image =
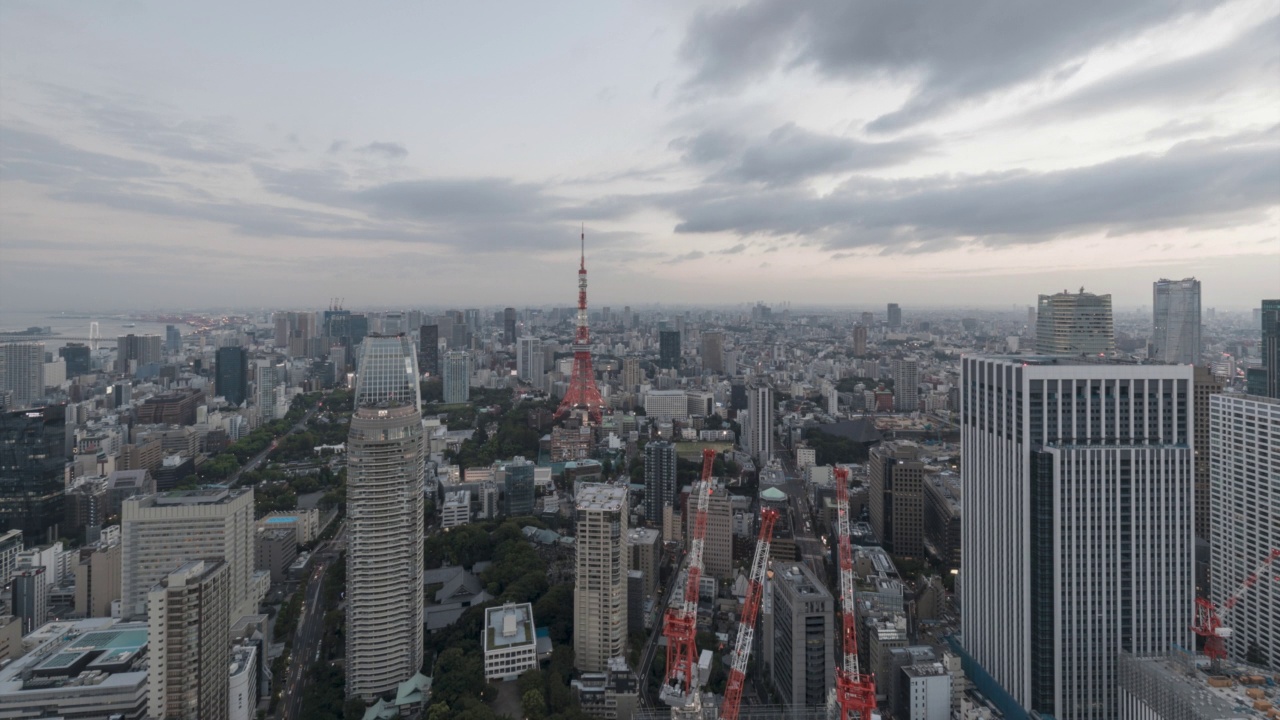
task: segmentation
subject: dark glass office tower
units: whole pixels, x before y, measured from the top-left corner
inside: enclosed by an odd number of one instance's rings
[[[1263,363],[1266,368],[1266,397],[1280,398],[1280,299],[1267,299],[1262,301],[1262,326],[1261,330]]]
[[[66,377],[70,378],[89,373],[91,369],[91,354],[89,346],[79,343],[69,343],[58,350],[59,356],[66,362]]]
[[[680,368],[681,338],[679,330],[662,330],[659,334],[659,367],[665,369]]]
[[[63,475],[69,452],[69,442],[65,417],[65,406],[55,406],[0,413],[0,532],[20,528],[28,545],[55,541],[59,535],[59,525],[64,515]]]
[[[225,398],[227,402],[241,407],[245,402],[248,392],[248,355],[245,348],[233,346],[218,348],[216,356],[216,392]]]
[[[421,325],[419,333],[419,355],[418,360],[419,372],[435,377],[440,375],[439,364],[439,327],[435,325]]]

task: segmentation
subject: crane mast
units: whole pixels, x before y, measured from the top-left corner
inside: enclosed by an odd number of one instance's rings
[[[697,680],[698,651],[696,641],[699,583],[703,568],[703,551],[705,543],[709,497],[712,491],[711,478],[716,451],[707,447],[703,452],[703,465],[701,479],[694,487],[690,498],[695,509],[693,529],[684,580],[673,593],[664,621],[664,635],[667,639],[666,678],[659,693],[660,700],[672,707],[672,718],[701,718],[701,700]]]
[[[842,661],[836,669],[836,685],[834,701],[839,710],[839,720],[872,720],[872,715],[876,709],[876,695],[874,679],[870,673],[864,674],[860,668],[858,655],[855,596],[853,577],[853,558],[848,492],[849,472],[847,468],[837,467],[834,472],[837,498],[839,582],[842,629]]]
[[[778,516],[775,510],[766,508],[761,511],[761,523],[749,580],[748,592],[740,619],[740,626],[731,657],[731,668],[720,713],[720,720],[737,720],[745,679],[745,675],[753,641],[754,629],[760,607],[774,526]]]
[[[1222,662],[1227,656],[1225,640],[1231,636],[1231,628],[1225,625],[1224,621],[1245,593],[1254,586],[1264,575],[1269,565],[1280,560],[1280,549],[1272,549],[1264,560],[1250,573],[1236,590],[1223,603],[1220,610],[1212,601],[1206,598],[1196,598],[1195,603],[1195,623],[1192,629],[1196,634],[1205,638],[1204,653],[1211,660],[1213,672],[1219,672]]]

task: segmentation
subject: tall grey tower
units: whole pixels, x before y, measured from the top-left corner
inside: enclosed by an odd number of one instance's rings
[[[962,472],[965,513],[962,536],[961,630],[966,651],[1024,708],[1065,720],[1105,720],[1119,716],[1117,657],[1122,650],[1140,656],[1168,653],[1172,644],[1190,648],[1194,591],[1193,486],[1193,368],[1185,365],[1124,365],[1075,357],[966,357],[962,362],[961,397]]]
[[[626,487],[594,483],[583,483],[577,492],[576,557],[577,579],[574,592],[574,639],[575,665],[581,672],[606,672],[612,658],[625,656],[627,635],[627,587],[629,552],[626,541],[628,512]]]
[[[357,384],[357,406],[351,421],[348,442],[347,506],[348,510],[346,693],[367,701],[392,689],[418,672],[423,660],[423,531],[424,511],[423,478],[425,457],[414,347],[406,338],[366,338]],[[414,378],[410,391],[403,386],[409,377]]]
[[[1038,301],[1036,327],[1036,353],[1054,355],[1095,355],[1114,352],[1115,346],[1111,296],[1086,293],[1082,288],[1079,293],[1064,292],[1053,295],[1040,295]]]
[[[747,450],[761,467],[773,458],[773,437],[774,415],[773,389],[767,380],[757,382],[748,387],[747,400],[748,404],[747,433]]]
[[[645,505],[645,517],[652,524],[661,526],[664,506],[674,505],[677,488],[677,456],[675,444],[663,441],[648,442],[644,449]]]
[[[1150,358],[1166,362],[1182,364],[1195,364],[1200,362],[1202,349],[1201,334],[1201,283],[1193,277],[1177,281],[1161,279],[1153,283],[1153,329]]]

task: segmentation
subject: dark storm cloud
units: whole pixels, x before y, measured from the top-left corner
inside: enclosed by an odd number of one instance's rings
[[[682,160],[689,163],[701,165],[726,159],[737,152],[744,143],[740,136],[721,130],[705,130],[694,136],[677,138],[668,145],[670,149],[682,151]]]
[[[959,0],[927,4],[886,0],[752,0],[742,5],[699,14],[689,27],[681,54],[693,64],[692,88],[738,88],[775,70],[810,66],[825,77],[863,79],[886,75],[917,83],[904,106],[871,122],[869,128],[878,131],[894,131],[909,127],[965,101],[1042,76],[1065,73],[1091,50],[1132,37],[1159,24],[1222,4],[1217,0],[1160,0],[994,3],[984,0]]]
[[[10,127],[0,127],[0,179],[15,180],[44,184],[94,177],[109,178],[137,178],[157,176],[160,170],[153,164],[84,150],[58,141],[47,136]]]
[[[806,236],[820,241],[826,248],[880,247],[889,252],[930,252],[951,246],[957,238],[973,238],[988,246],[1029,243],[1089,232],[1125,233],[1157,229],[1222,227],[1260,220],[1265,210],[1280,204],[1280,132],[1275,131],[1178,145],[1165,154],[1125,157],[1091,166],[1041,173],[1021,171],[980,175],[898,180],[854,179],[823,197],[797,188],[707,187],[660,197],[658,203],[681,218],[675,229],[683,233],[731,232],[743,236]]]
[[[407,148],[403,144],[392,142],[373,142],[369,144],[358,148],[357,151],[368,154],[378,155],[390,159],[398,159],[406,157],[409,154]]]

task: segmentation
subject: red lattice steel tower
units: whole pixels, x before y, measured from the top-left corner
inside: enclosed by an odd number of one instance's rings
[[[587,302],[587,272],[585,268],[585,230],[581,236],[582,250],[580,266],[578,273],[578,303],[577,322],[574,346],[574,363],[570,383],[556,414],[556,418],[562,418],[575,411],[585,411],[591,421],[600,422],[603,411],[603,402],[595,379],[590,351]]]
[[[731,669],[720,711],[720,720],[737,720],[745,681],[745,675],[753,643],[754,630],[761,602],[773,531],[778,514],[774,509],[765,508],[761,514],[761,525],[751,571],[747,595],[740,620],[740,629],[731,655]]]
[[[876,693],[873,675],[861,671],[858,657],[855,596],[853,577],[853,554],[850,536],[851,530],[848,495],[849,472],[847,468],[837,467],[834,472],[837,496],[839,573],[842,629],[842,663],[836,668],[836,686],[834,700],[839,709],[839,720],[871,720],[876,708]]]
[[[664,621],[663,633],[667,640],[666,667],[666,678],[659,692],[659,699],[671,707],[673,720],[690,720],[701,717],[701,698],[698,685],[698,650],[696,644],[697,614],[707,523],[707,512],[712,491],[711,477],[716,451],[707,447],[703,452],[703,467],[701,479],[694,487],[689,499],[694,515],[693,530],[687,558],[688,562],[683,587],[678,586],[672,594]]]

